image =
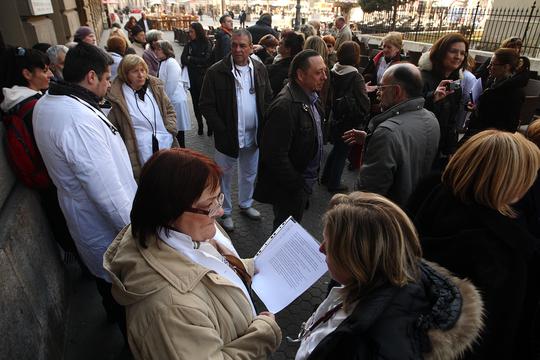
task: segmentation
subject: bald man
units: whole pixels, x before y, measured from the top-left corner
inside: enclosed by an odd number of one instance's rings
[[[367,133],[356,130],[347,131],[344,135],[345,141],[349,143],[366,141],[366,149],[364,161],[355,185],[356,190],[372,192],[386,196],[401,206],[405,205],[410,195],[420,179],[429,173],[437,153],[440,134],[438,122],[434,114],[424,108],[424,99],[422,95],[422,79],[419,71],[413,64],[401,63],[389,67],[384,74],[377,91],[383,113],[373,118],[370,122]]]

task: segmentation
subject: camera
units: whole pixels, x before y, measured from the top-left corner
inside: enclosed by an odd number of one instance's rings
[[[454,91],[460,89],[461,87],[461,82],[460,80],[456,80],[452,82],[447,84],[446,87],[446,89],[447,91],[454,90]]]

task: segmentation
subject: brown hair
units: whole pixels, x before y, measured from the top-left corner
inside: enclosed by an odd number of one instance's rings
[[[276,38],[276,37],[271,34],[268,34],[264,36],[259,40],[259,44],[266,47],[276,47],[279,43],[279,42]]]
[[[461,34],[457,33],[453,33],[444,35],[435,42],[430,50],[429,58],[433,66],[434,71],[439,74],[444,74],[443,63],[444,59],[451,46],[455,43],[464,43],[466,48],[467,54],[469,50],[469,44],[467,40]],[[467,55],[466,55],[460,68],[464,67],[467,61]]]
[[[501,48],[511,48],[516,49],[514,48],[522,47],[523,43],[522,39],[518,37],[512,37],[510,38],[504,39],[501,43]]]
[[[519,64],[519,60],[520,60],[518,53],[512,48],[498,48],[494,53],[494,55],[499,63],[500,62],[501,65],[510,65],[511,69],[512,72],[516,70]]]
[[[385,285],[404,286],[419,279],[419,264],[422,253],[417,233],[412,222],[403,211],[394,203],[382,196],[374,193],[354,192],[348,195],[340,194],[336,195],[331,199],[329,209],[323,217],[325,236],[328,241],[326,248],[327,256],[344,271],[349,273],[355,281],[345,285],[346,296],[344,302],[345,309],[356,300]]]
[[[540,164],[540,151],[536,145],[529,141],[522,134],[493,130],[487,130],[477,134],[469,139],[458,149],[448,164],[442,175],[442,180],[463,203],[476,203],[495,210],[505,216],[512,217],[517,215],[510,205],[525,195],[536,179]]]
[[[335,46],[336,41],[334,37],[335,36],[330,35],[326,35],[322,37],[323,41],[325,41],[326,44],[332,44],[330,45]]]
[[[284,46],[290,49],[291,56],[292,58],[297,54],[303,50],[304,40],[303,36],[291,30],[286,30],[281,33],[281,38],[283,46]]]
[[[119,36],[112,36],[114,37],[110,37],[107,41],[107,49],[108,51],[116,53],[123,56],[124,55],[128,45],[125,39]]]
[[[146,248],[148,236],[157,236],[158,231],[162,228],[166,231],[170,225],[198,200],[204,191],[208,187],[213,191],[219,187],[220,183],[221,170],[215,162],[207,156],[192,150],[180,148],[172,148],[156,152],[143,166],[139,180],[139,185],[135,196],[131,213],[131,222],[132,232],[142,246]]]
[[[356,66],[360,63],[360,54],[361,50],[359,45],[353,41],[344,41],[340,46],[337,52],[337,56],[339,64],[343,65],[347,65]]]

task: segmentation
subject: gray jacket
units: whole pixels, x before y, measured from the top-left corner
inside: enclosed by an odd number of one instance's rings
[[[362,167],[355,185],[356,190],[374,192],[385,196],[403,207],[420,179],[429,173],[437,153],[440,135],[439,123],[433,113],[424,108],[424,98],[414,98],[394,106],[371,120],[368,129],[367,146]]]

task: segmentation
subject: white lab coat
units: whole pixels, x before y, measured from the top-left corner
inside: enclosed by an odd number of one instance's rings
[[[187,95],[187,91],[190,87],[189,78],[186,71],[183,72],[179,64],[175,59],[171,57],[161,62],[160,64],[158,76],[165,84],[165,91],[171,102],[176,112],[177,118],[177,130],[184,131],[191,130],[191,121],[189,111]]]
[[[137,185],[134,179],[127,151],[120,134],[113,135],[112,131],[98,116],[94,111],[76,100],[67,96],[51,95],[47,93],[36,104],[33,114],[33,123],[35,139],[50,176],[57,188],[59,203],[67,222],[68,227],[83,260],[91,273],[100,278],[110,280],[103,267],[103,255],[110,244],[120,230],[130,222],[130,212]]]

